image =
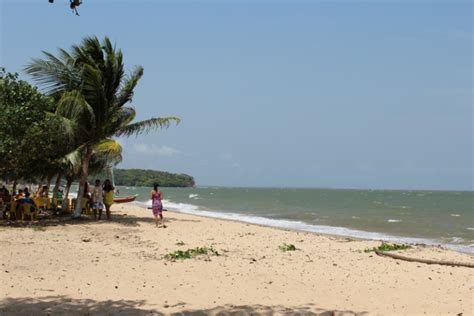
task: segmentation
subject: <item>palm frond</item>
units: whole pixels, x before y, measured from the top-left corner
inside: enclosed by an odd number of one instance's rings
[[[52,119],[56,119],[60,121],[59,128],[57,132],[61,134],[66,138],[67,142],[71,144],[75,142],[76,138],[77,124],[74,120],[71,120],[63,116],[58,115],[55,113],[46,112],[46,116]]]
[[[106,128],[105,132],[108,137],[115,134],[117,130],[119,130],[123,127],[129,124],[134,120],[136,116],[136,110],[132,107],[126,106],[118,109],[112,113],[109,117],[109,122]]]
[[[119,49],[118,53],[107,38],[104,41],[106,55],[103,74],[104,74],[103,80],[104,88],[104,92],[106,96],[107,100],[113,102],[116,98],[117,91],[119,90],[122,80],[123,82],[124,73],[122,57],[122,53]]]
[[[56,114],[62,117],[70,120],[81,126],[82,128],[89,129],[95,127],[95,115],[94,111],[84,98],[80,91],[75,90],[66,92],[63,93],[59,102],[56,110]]]
[[[111,162],[116,163],[120,162],[122,159],[122,146],[116,141],[110,138],[107,138],[102,141],[95,146],[94,147],[94,155],[98,156],[102,156],[106,159]]]
[[[139,80],[140,80],[144,73],[143,67],[136,67],[126,80],[123,86],[118,95],[117,100],[117,106],[120,107],[124,106],[127,103],[132,101],[133,95],[134,90]]]
[[[99,39],[95,36],[88,36],[83,39],[81,45],[84,49],[85,53],[89,56],[95,61],[97,65],[102,65],[104,58],[104,53]]]
[[[82,93],[85,99],[90,101],[91,105],[94,109],[96,113],[100,114],[100,108],[103,108],[106,102],[106,97],[104,93],[103,86],[103,79],[101,71],[94,67],[86,63],[83,68],[83,80]],[[100,120],[102,119],[98,118]]]
[[[55,61],[39,59],[34,59],[23,69],[27,74],[31,75],[41,89],[47,94],[52,94],[77,86],[80,81],[80,77],[70,65],[67,65],[59,61]]]
[[[83,155],[84,147],[80,146],[70,153],[63,157],[62,162],[62,170],[65,175],[72,177],[76,177],[80,172],[82,156]]]
[[[94,37],[86,37],[82,40],[80,45],[72,45],[72,55],[76,61],[76,65],[81,65],[88,64],[100,67],[103,65],[103,58],[104,56],[101,47],[100,43],[97,37],[93,36]]]
[[[73,65],[75,61],[74,57],[67,51],[65,49],[59,48],[59,57],[64,63],[68,64]]]
[[[136,135],[149,132],[153,130],[164,128],[168,128],[172,122],[179,124],[181,120],[177,117],[164,117],[160,118],[153,118],[130,124],[121,128],[114,136],[127,136]]]

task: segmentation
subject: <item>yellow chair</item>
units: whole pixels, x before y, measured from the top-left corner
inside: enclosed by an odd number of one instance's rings
[[[81,203],[81,208],[86,211],[85,212],[86,215],[91,215],[90,200],[87,198],[82,198]]]
[[[15,219],[16,217],[16,211],[17,205],[17,201],[16,201],[12,199],[10,203],[10,209],[8,213],[8,219],[11,220],[13,214],[15,214]]]
[[[70,212],[71,210],[71,199],[68,198],[64,198],[61,204],[58,203],[58,206],[60,206],[62,210],[62,212]]]
[[[30,217],[31,221],[35,220],[36,214],[36,210],[34,211],[32,211],[33,205],[28,203],[25,203],[21,205],[22,209],[22,219],[24,222],[25,215],[31,216]]]
[[[44,198],[40,197],[35,197],[34,199],[35,205],[36,205],[38,209],[45,209],[45,205],[44,201],[45,202]]]

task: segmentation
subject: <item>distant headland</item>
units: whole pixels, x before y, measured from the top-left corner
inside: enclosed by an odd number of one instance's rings
[[[185,174],[180,174],[154,170],[136,169],[113,169],[115,185],[132,186],[147,186],[151,187],[155,183],[159,183],[160,186],[165,187],[191,187],[195,186],[195,181],[192,176]],[[92,181],[96,178],[102,179],[108,177],[104,174],[98,174],[94,175],[91,175],[89,180]]]

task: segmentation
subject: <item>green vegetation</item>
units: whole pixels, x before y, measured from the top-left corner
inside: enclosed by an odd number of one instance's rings
[[[114,177],[116,185],[131,186],[140,186],[151,187],[155,183],[159,183],[163,187],[191,187],[195,185],[194,177],[184,174],[177,174],[154,170],[132,169],[114,169]],[[96,179],[94,178],[105,179],[109,177],[105,171],[89,176],[90,183]]]
[[[403,250],[412,248],[410,245],[406,244],[392,244],[383,242],[380,246],[376,247],[370,248],[365,249],[364,252],[372,252],[376,250],[385,252],[386,251],[390,251]]]
[[[39,231],[42,232],[46,231],[46,228],[42,226],[38,225],[31,225],[33,226],[29,226],[35,231]]]
[[[85,183],[89,174],[98,173],[107,167],[115,165],[122,160],[122,148],[114,139],[118,137],[137,135],[156,129],[169,127],[172,122],[179,123],[179,118],[175,117],[152,118],[136,122],[136,110],[131,104],[135,88],[143,75],[143,67],[136,67],[130,74],[126,74],[121,50],[117,49],[106,36],[101,42],[97,37],[85,37],[80,44],[75,45],[69,50],[60,49],[57,56],[44,51],[43,59],[32,59],[24,70],[39,85],[39,89],[2,68],[0,72],[0,179],[13,183],[13,191],[19,181],[48,185],[54,183],[53,196],[56,196],[61,180],[65,178],[67,182],[65,195],[66,197],[73,181],[80,180],[78,196],[83,196]],[[118,171],[118,184],[150,185],[146,180],[172,186],[189,186],[194,184],[192,177],[165,173],[144,177],[145,172],[136,173],[126,170],[123,175]],[[76,203],[75,216],[79,217],[81,213],[81,203]]]
[[[142,67],[136,67],[130,74],[126,76],[122,52],[113,45],[107,36],[102,42],[96,37],[85,37],[80,44],[73,45],[70,51],[60,49],[56,56],[44,51],[44,59],[33,59],[25,70],[38,83],[45,94],[54,98],[54,114],[62,124],[62,128],[53,129],[57,134],[69,136],[66,143],[73,147],[73,158],[57,154],[57,160],[63,168],[57,168],[62,171],[66,169],[69,174],[80,180],[78,196],[82,196],[87,178],[91,171],[90,165],[98,161],[100,165],[114,165],[121,160],[122,147],[114,139],[114,137],[137,135],[148,132],[157,128],[167,128],[173,122],[179,123],[178,117],[151,118],[143,121],[135,122],[136,112],[131,104],[135,88],[142,76],[144,71]],[[76,203],[75,216],[79,217],[81,213],[81,203]],[[58,129],[68,133],[57,133]],[[39,140],[31,139],[30,144]],[[101,152],[100,158],[94,156]],[[28,151],[28,157],[33,156]],[[61,177],[61,171],[56,180]],[[45,140],[50,141],[49,136]]]
[[[188,249],[184,251],[180,250],[175,251],[164,256],[164,259],[171,261],[189,259],[199,256],[205,255],[209,255],[220,256],[220,254],[216,250],[211,247],[199,247],[192,249]]]
[[[295,251],[298,249],[292,244],[288,244],[284,243],[284,244],[279,246],[278,248],[282,251],[284,252],[291,251]]]
[[[57,167],[57,157],[64,155],[72,149],[67,134],[58,133],[61,129],[61,118],[53,114],[55,107],[55,98],[46,96],[39,92],[37,88],[22,80],[18,80],[18,74],[8,73],[1,67],[0,75],[0,177],[14,182],[18,179],[32,180],[38,177],[45,178],[54,173]]]

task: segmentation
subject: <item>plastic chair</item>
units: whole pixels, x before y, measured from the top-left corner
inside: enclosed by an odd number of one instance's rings
[[[50,209],[51,207],[51,199],[47,197],[42,198],[44,199],[44,204],[46,208],[46,209]]]
[[[63,212],[70,212],[71,210],[71,199],[67,198],[65,198],[62,200],[61,207]]]
[[[90,200],[87,198],[82,198],[81,202],[81,206],[82,210],[85,210],[85,214],[87,215],[91,215],[92,213],[91,214],[90,204]]]
[[[17,203],[16,201],[12,199],[12,201],[10,203],[10,210],[8,212],[8,219],[11,220],[13,214],[15,214],[15,219],[16,217],[16,213]]]
[[[33,205],[28,203],[25,203],[21,205],[22,209],[22,219],[24,222],[25,215],[28,215],[32,221],[35,220],[36,214],[36,210],[34,211],[32,211]]]
[[[34,200],[35,203],[39,210],[40,209],[45,209],[46,206],[44,202],[45,202],[45,199],[41,197],[35,197]]]

